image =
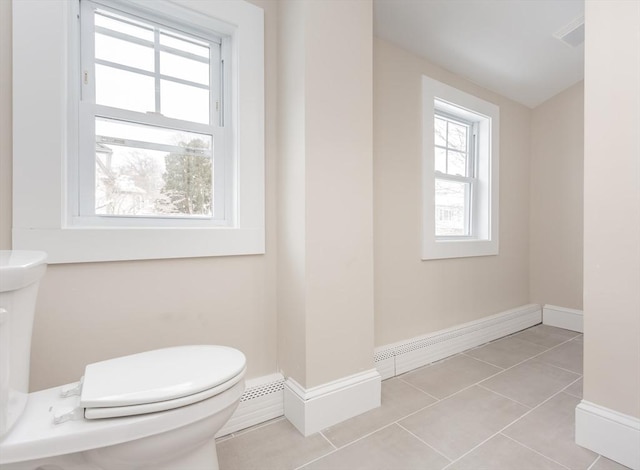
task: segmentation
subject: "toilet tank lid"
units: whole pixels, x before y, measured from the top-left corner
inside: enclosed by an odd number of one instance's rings
[[[80,403],[83,408],[93,408],[137,405],[165,401],[187,396],[218,386],[232,379],[245,369],[246,359],[243,353],[231,347],[207,345],[194,345],[159,349],[86,365]]]

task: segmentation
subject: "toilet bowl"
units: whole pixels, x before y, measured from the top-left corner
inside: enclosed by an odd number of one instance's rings
[[[167,470],[171,469],[202,470],[218,469],[214,436],[230,418],[237,406],[244,390],[245,358],[241,352],[229,347],[206,345],[182,346],[145,352],[87,365],[82,379],[75,383],[28,394],[28,372],[32,322],[38,283],[46,268],[46,256],[41,252],[0,251],[0,416],[0,467],[4,470]]]

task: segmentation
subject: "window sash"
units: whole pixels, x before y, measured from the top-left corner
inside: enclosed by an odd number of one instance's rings
[[[475,122],[469,121],[459,117],[454,114],[435,109],[434,114],[434,119],[438,118],[461,125],[466,127],[467,131],[465,150],[466,162],[466,176],[444,172],[434,169],[434,177],[435,181],[439,180],[466,184],[467,190],[465,191],[464,204],[464,234],[460,235],[437,235],[438,226],[437,211],[434,210],[435,227],[434,227],[436,240],[446,240],[473,239],[475,235],[474,224],[474,214],[477,210],[476,205],[477,197],[476,193],[479,187],[477,179],[477,161],[476,157],[477,149],[477,126]],[[449,151],[464,153],[459,149],[449,146],[448,129],[447,124],[447,133],[444,146],[436,144],[434,138],[434,152],[438,149],[445,149],[446,169],[448,170]]]

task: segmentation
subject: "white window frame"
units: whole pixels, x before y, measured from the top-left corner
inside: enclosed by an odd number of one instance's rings
[[[422,231],[422,260],[498,255],[499,250],[499,107],[486,101],[423,75],[422,81],[423,93],[423,122],[422,183],[423,190]],[[472,174],[473,178],[449,176],[435,170],[435,151],[434,120],[437,113],[469,123],[472,127],[475,136],[470,154],[469,164],[474,166]],[[469,182],[472,188],[466,207],[472,212],[466,217],[469,222],[469,234],[460,236],[436,236],[435,225],[435,179]]]
[[[180,227],[233,226],[233,176],[229,170],[234,162],[226,144],[232,138],[230,126],[223,126],[223,122],[230,119],[229,109],[224,107],[224,103],[230,100],[230,87],[222,86],[229,77],[222,78],[223,61],[228,62],[230,41],[211,31],[203,30],[195,25],[182,24],[173,18],[160,18],[157,11],[145,11],[133,5],[111,0],[80,0],[80,37],[81,47],[79,72],[81,79],[78,109],[79,122],[78,151],[72,154],[78,158],[69,158],[69,211],[71,225],[83,227],[99,226],[152,227]],[[136,216],[95,215],[95,151],[96,133],[94,124],[96,117],[169,129],[177,129],[211,136],[214,144],[208,156],[212,159],[214,177],[213,186],[213,217],[191,217],[164,215]],[[163,29],[185,33],[218,46],[211,54],[209,91],[210,123],[204,124],[170,118],[154,113],[142,113],[96,104],[95,99],[95,64],[102,62],[94,58],[94,8],[125,17],[140,17],[149,24],[162,25]],[[156,81],[156,107],[159,107],[159,79],[165,79],[158,70],[144,73],[148,76],[153,76]],[[108,65],[127,70],[126,66]],[[164,150],[181,152],[179,148]]]
[[[224,122],[231,130],[228,146],[231,157],[228,174],[233,183],[232,217],[222,226],[194,225],[191,220],[171,226],[104,226],[78,225],[74,219],[72,176],[68,172],[78,159],[78,111],[75,105],[79,90],[79,1],[52,0],[45,2],[14,0],[13,9],[13,245],[14,249],[39,249],[48,252],[50,262],[59,263],[260,254],[265,252],[264,186],[264,22],[262,9],[246,1],[224,2],[189,2],[185,0],[111,0],[111,4],[156,11],[162,17],[172,17],[204,29],[212,29],[229,38],[229,82],[231,90],[228,106],[229,119]]]

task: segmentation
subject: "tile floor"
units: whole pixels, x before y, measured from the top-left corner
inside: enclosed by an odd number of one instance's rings
[[[470,469],[505,470],[548,469],[613,470],[627,468],[574,444],[574,411],[582,396],[582,335],[566,330],[540,325],[385,381],[382,385],[382,406],[305,438],[283,417],[218,440],[218,453],[221,470],[407,470]]]

